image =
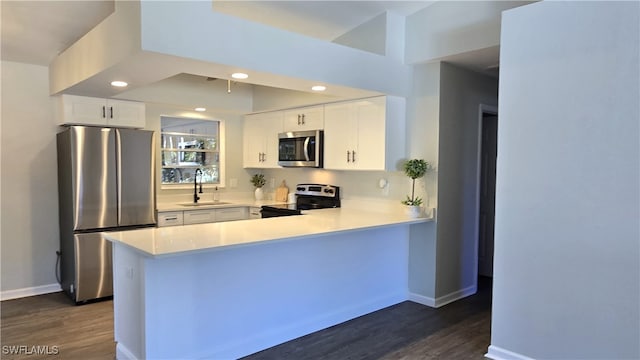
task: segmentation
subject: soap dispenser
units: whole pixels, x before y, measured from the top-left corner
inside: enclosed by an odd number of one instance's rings
[[[213,193],[213,202],[216,203],[214,202],[219,202],[218,186],[216,186]]]

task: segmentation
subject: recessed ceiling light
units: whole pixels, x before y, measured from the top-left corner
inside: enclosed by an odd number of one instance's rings
[[[195,111],[202,112],[206,111],[206,108],[202,107],[198,107],[194,109]]]
[[[314,87],[313,85],[311,89],[314,91],[325,91],[326,89],[326,87],[321,85],[315,85]]]
[[[117,87],[124,87],[128,86],[128,83],[123,81],[112,81],[111,84],[112,86]]]
[[[234,73],[230,76],[235,79],[247,79],[248,77],[248,75],[244,73]]]

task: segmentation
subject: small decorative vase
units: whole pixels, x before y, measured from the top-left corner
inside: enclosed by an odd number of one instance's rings
[[[259,187],[255,189],[255,200],[260,201],[258,200],[263,200],[264,196],[264,195],[263,191],[261,187]]]
[[[420,206],[411,206],[407,205],[408,206],[405,206],[405,214],[412,218],[417,218],[421,216],[422,210]]]

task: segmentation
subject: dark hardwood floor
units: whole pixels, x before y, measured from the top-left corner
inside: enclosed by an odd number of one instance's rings
[[[1,359],[27,359],[31,360],[42,359],[115,359],[115,344],[113,334],[113,304],[111,300],[98,302],[80,306],[76,306],[61,292],[6,301],[0,303],[1,321]],[[20,350],[18,354],[10,353],[10,346],[24,346],[28,348]],[[49,347],[44,349],[45,354],[37,354],[38,350],[32,347]]]
[[[288,342],[246,357],[242,360],[311,359],[341,360],[348,359],[483,359],[490,343],[491,278],[480,278],[477,294],[436,309],[407,301]]]
[[[477,294],[436,309],[407,301],[242,358],[246,360],[307,359],[351,359],[483,359],[490,342],[491,279],[482,278],[479,282],[479,289]],[[115,345],[113,337],[113,301],[104,301],[75,307],[62,292],[1,302],[1,359],[115,359]],[[23,348],[20,354],[9,354],[10,346],[26,346],[27,351]],[[38,355],[34,346],[48,347],[49,354]]]

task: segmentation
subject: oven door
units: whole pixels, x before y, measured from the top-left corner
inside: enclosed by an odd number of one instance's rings
[[[285,167],[322,167],[322,144],[323,132],[318,129],[313,131],[279,133],[278,165]]]

